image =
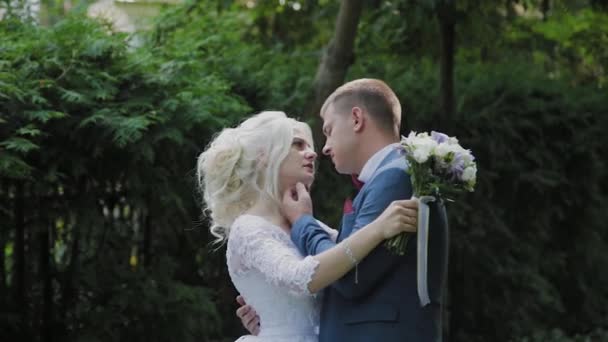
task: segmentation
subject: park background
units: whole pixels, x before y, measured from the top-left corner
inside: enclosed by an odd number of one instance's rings
[[[324,98],[341,83],[361,77],[383,78],[396,92],[404,107],[403,133],[436,129],[455,136],[478,157],[478,189],[449,204],[450,234],[449,282],[443,331],[447,341],[608,341],[608,134],[608,0],[391,0],[206,0],[190,1],[140,0],[1,0],[0,29],[0,341],[231,341],[244,333],[235,315],[235,291],[227,274],[223,247],[215,251],[196,187],[195,166],[197,156],[218,131],[262,110],[276,109],[308,122],[314,127],[318,149],[323,144],[316,113]],[[352,192],[348,177],[338,175],[323,157],[313,193],[316,215],[334,227],[339,224],[342,200]]]

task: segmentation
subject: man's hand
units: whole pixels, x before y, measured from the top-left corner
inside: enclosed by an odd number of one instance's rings
[[[313,212],[312,207],[312,201],[309,193],[304,184],[298,182],[294,188],[289,189],[284,193],[281,208],[282,212],[289,221],[292,224],[299,219],[302,215],[307,214],[312,215]]]
[[[253,335],[257,336],[259,334],[260,326],[260,321],[259,317],[256,312],[251,306],[247,305],[243,297],[239,295],[236,299],[237,302],[240,306],[236,312],[237,317],[239,317],[243,326]]]

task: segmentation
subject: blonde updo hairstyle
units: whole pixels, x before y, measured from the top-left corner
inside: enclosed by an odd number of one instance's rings
[[[197,169],[198,185],[203,196],[203,212],[211,221],[210,233],[216,237],[215,243],[222,243],[227,240],[231,226],[234,220],[253,206],[260,197],[266,197],[280,204],[279,173],[281,163],[289,153],[294,136],[294,129],[299,129],[312,137],[309,126],[286,116],[285,112],[275,111],[266,111],[255,115],[244,121],[238,127],[223,129],[212,141],[198,158]]]

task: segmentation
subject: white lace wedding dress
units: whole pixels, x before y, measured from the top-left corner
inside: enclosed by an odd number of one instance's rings
[[[260,331],[258,336],[247,335],[238,339],[239,342],[318,342],[319,306],[318,298],[310,293],[307,287],[318,265],[318,261],[310,256],[303,257],[291,240],[289,235],[278,226],[261,217],[252,215],[242,215],[235,220],[230,230],[227,246],[227,263],[230,276],[237,290],[257,312],[260,318]]]

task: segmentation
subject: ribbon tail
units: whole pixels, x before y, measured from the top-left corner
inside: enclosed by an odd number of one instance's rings
[[[430,300],[428,292],[427,276],[428,262],[428,235],[430,213],[430,209],[427,203],[435,201],[435,197],[431,196],[421,196],[419,200],[418,215],[417,247],[417,290],[421,305],[423,307],[429,304]]]

